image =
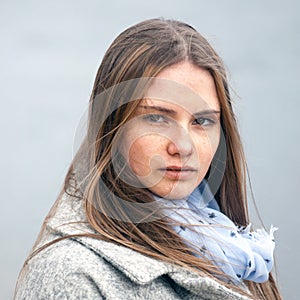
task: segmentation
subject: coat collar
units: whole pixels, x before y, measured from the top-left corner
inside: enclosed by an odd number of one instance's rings
[[[221,285],[217,282],[207,277],[202,277],[195,273],[177,266],[152,258],[126,247],[94,238],[88,237],[75,237],[74,239],[81,243],[102,257],[122,272],[135,283],[143,285],[149,283],[159,277],[166,274],[179,285],[196,294],[201,295],[206,299],[215,299],[213,295],[223,296],[227,299],[249,299],[246,297],[241,296]],[[47,224],[47,230],[49,234],[65,236],[86,233],[96,233],[88,224],[84,212],[82,201],[68,195],[64,193],[57,206],[56,211]]]
[[[121,271],[133,281],[139,284],[145,284],[162,275],[172,272],[176,269],[173,265],[151,258],[129,248],[109,242],[89,237],[75,237],[74,239],[83,244],[105,259]],[[47,224],[47,231],[55,235],[65,236],[84,233],[91,234],[97,233],[88,225],[82,204],[82,201],[68,195],[69,194],[64,193],[56,209],[55,215],[51,217]]]

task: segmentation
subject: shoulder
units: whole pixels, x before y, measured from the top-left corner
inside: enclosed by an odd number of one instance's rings
[[[146,274],[135,273],[131,272],[129,265],[140,254],[132,255],[131,258],[129,253],[135,253],[135,251],[110,243],[99,241],[105,244],[102,248],[103,253],[87,244],[75,239],[67,239],[56,243],[46,248],[33,257],[28,263],[21,275],[19,283],[16,290],[16,300],[23,299],[115,299],[154,299],[158,296],[163,294],[168,299],[178,299],[173,290],[160,275],[162,275],[163,271],[150,271]],[[122,260],[113,259],[118,248]],[[128,262],[124,263],[124,253],[122,251],[128,251]],[[92,243],[94,239],[86,239],[83,241]],[[132,269],[138,270],[137,266],[132,264]],[[105,251],[109,251],[109,255],[105,255]],[[142,264],[141,268],[147,267]]]
[[[132,249],[117,244],[86,236],[82,237],[70,238],[56,242],[42,250],[30,259],[20,275],[16,290],[16,300],[23,299],[47,299],[51,300],[58,299],[162,299],[225,299],[244,299],[211,279],[198,276],[172,264],[152,258]],[[90,227],[83,225],[86,224],[84,217],[79,217],[82,212],[82,202],[70,202],[67,197],[61,204],[55,215],[49,220],[41,242],[43,244],[63,236],[70,236],[94,233]]]
[[[162,262],[151,259],[124,247],[101,241],[101,251],[88,243],[96,242],[88,239],[83,240],[67,239],[50,246],[41,251],[30,260],[22,273],[16,292],[16,300],[23,299],[93,299],[155,299],[159,298],[168,299],[223,299],[225,295],[229,299],[245,299],[221,289],[205,278],[199,278],[188,272],[167,267]],[[135,265],[139,261],[139,266]]]
[[[161,295],[164,295],[165,299],[179,299],[176,294],[163,278],[156,278],[156,280],[145,282],[140,281],[145,278],[132,278],[124,265],[118,265],[116,261],[109,261],[110,257],[102,257],[98,252],[77,240],[68,239],[53,244],[40,252],[29,261],[21,277],[16,290],[16,300],[23,299],[94,299],[155,299]],[[112,249],[117,245],[107,243]]]
[[[93,269],[100,266],[104,270],[108,265],[104,263],[102,259],[91,252],[91,250],[77,242],[69,239],[52,244],[40,252],[30,259],[20,276],[16,291],[16,299],[67,299],[72,298],[89,299],[94,298],[101,299],[101,293],[92,275]]]

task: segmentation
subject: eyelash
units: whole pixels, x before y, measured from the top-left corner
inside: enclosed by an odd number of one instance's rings
[[[192,122],[194,123],[195,121],[197,125],[204,126],[209,126],[215,124],[216,122],[215,120],[210,118],[201,117],[196,119]],[[200,120],[204,120],[204,122],[208,122],[209,124],[204,125],[202,124],[204,123],[200,124],[201,122],[198,121]]]
[[[149,122],[154,123],[159,123],[168,122],[168,118],[166,116],[159,114],[147,114],[143,116],[143,119]],[[211,118],[199,117],[200,118],[196,118],[193,122],[193,125],[205,126],[209,126],[215,124],[216,122],[215,120]],[[203,125],[203,122],[199,122],[199,120],[206,122],[209,124]],[[161,120],[158,120],[159,119]]]
[[[154,123],[159,123],[166,122],[167,120],[167,119],[164,115],[156,114],[147,114],[143,116],[143,120],[144,119],[147,121]],[[156,120],[152,120],[155,118],[159,118],[163,119],[160,121]]]

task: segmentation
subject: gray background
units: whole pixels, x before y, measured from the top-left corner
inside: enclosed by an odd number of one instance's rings
[[[73,154],[74,133],[82,114],[86,108],[96,72],[105,50],[117,34],[132,24],[147,18],[163,16],[183,20],[193,25],[212,43],[224,60],[230,72],[230,81],[235,92],[235,106],[248,160],[248,164],[258,207],[266,225],[274,224],[281,229],[276,233],[279,282],[285,299],[299,299],[300,287],[297,272],[299,265],[298,249],[299,245],[299,234],[295,232],[299,226],[299,174],[299,94],[300,8],[299,1],[254,0],[250,1],[233,0],[221,1],[123,1],[28,0],[24,1],[0,1],[0,29],[1,127],[1,215],[0,299],[10,299],[19,270],[37,235],[40,225],[59,191]]]

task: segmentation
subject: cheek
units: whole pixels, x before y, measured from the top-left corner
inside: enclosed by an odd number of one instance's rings
[[[141,176],[146,176],[150,175],[153,167],[152,165],[157,163],[159,159],[161,152],[160,145],[162,144],[159,138],[149,136],[145,136],[137,139],[126,145],[127,151],[127,160],[131,169],[136,175]]]
[[[214,133],[216,134],[206,135],[206,136],[199,139],[195,142],[195,144],[197,151],[198,160],[203,169],[208,169],[209,166],[214,156],[219,144],[219,133]]]
[[[142,142],[140,140],[133,142],[128,148],[128,163],[132,170],[136,175],[143,176],[148,175],[144,173],[150,173],[149,161],[149,158],[146,152]]]

